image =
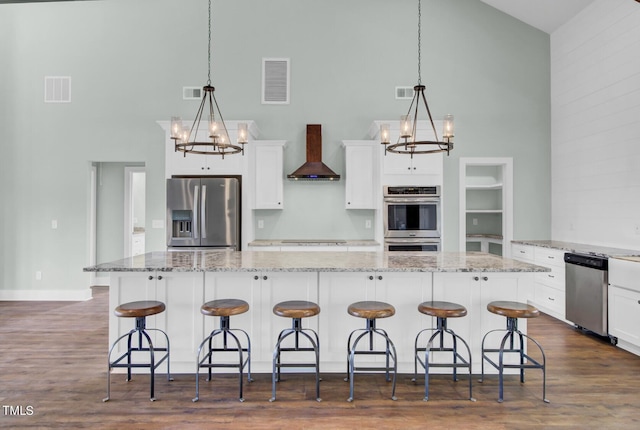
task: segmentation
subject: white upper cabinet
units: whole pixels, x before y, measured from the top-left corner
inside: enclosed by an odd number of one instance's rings
[[[377,205],[375,189],[379,188],[378,181],[378,162],[377,155],[380,144],[369,140],[363,141],[343,141],[343,145],[345,149],[346,178],[345,179],[345,205],[346,209],[376,209]]]
[[[175,142],[170,137],[170,121],[158,121],[158,123],[165,131],[165,177],[169,178],[175,175],[242,175],[245,171],[248,164],[247,150],[245,147],[245,155],[239,154],[227,155],[223,158],[219,155],[186,154],[175,150]],[[248,124],[249,137],[248,142],[245,146],[251,145],[257,136],[257,127],[253,121],[225,121],[229,137],[233,143],[237,140],[237,130],[239,122]],[[199,134],[206,135],[206,123],[200,125]],[[184,120],[183,124],[190,127],[190,121]]]
[[[255,155],[253,168],[254,174],[254,209],[283,209],[284,205],[283,198],[283,153],[285,141],[255,141],[253,150]]]
[[[417,184],[442,185],[443,181],[443,167],[444,153],[418,154],[414,155],[391,153],[384,150],[384,145],[380,145],[380,124],[390,124],[390,143],[397,143],[400,133],[400,122],[377,120],[371,126],[369,134],[379,145],[383,180],[383,185],[413,185]],[[431,140],[435,139],[431,125],[426,121],[419,121],[417,129],[418,139]],[[442,121],[433,121],[437,129],[442,126]],[[435,146],[431,148],[426,146],[417,150],[437,149]]]

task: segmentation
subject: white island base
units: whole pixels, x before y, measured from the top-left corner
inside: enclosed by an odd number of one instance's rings
[[[500,272],[486,271],[471,272],[467,271],[421,271],[222,271],[111,271],[109,338],[110,343],[134,326],[133,320],[114,316],[112,310],[121,303],[140,300],[159,300],[166,304],[166,312],[147,318],[147,326],[164,330],[171,340],[171,373],[196,373],[196,349],[214,327],[219,327],[219,318],[202,316],[200,306],[210,300],[233,298],[248,301],[250,308],[247,313],[230,317],[231,328],[242,328],[251,335],[252,349],[251,371],[255,373],[270,373],[272,369],[272,355],[278,334],[282,329],[291,327],[291,320],[274,315],[271,310],[276,303],[289,300],[306,300],[318,303],[321,309],[319,316],[303,319],[303,326],[316,330],[320,338],[320,372],[346,372],[347,339],[352,330],[365,327],[366,320],[350,316],[346,311],[350,303],[365,300],[386,301],[395,307],[396,313],[393,317],[377,320],[377,327],[387,331],[397,350],[399,373],[414,373],[414,344],[416,333],[425,328],[434,327],[435,321],[417,311],[420,302],[432,300],[450,301],[466,306],[468,313],[467,317],[448,319],[448,326],[467,341],[471,349],[473,373],[480,374],[482,336],[490,330],[507,326],[504,318],[486,311],[487,303],[497,300],[520,301],[526,303],[533,290],[533,273],[524,270]],[[382,361],[380,356],[359,356],[358,360]],[[526,334],[526,320],[519,320],[519,328]],[[492,366],[485,366],[486,373],[496,373]],[[290,360],[308,361],[292,354]],[[164,364],[157,372],[164,372]],[[448,373],[450,369],[438,369]]]

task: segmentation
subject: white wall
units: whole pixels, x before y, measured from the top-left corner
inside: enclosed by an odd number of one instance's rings
[[[627,0],[597,0],[580,14],[551,35],[552,166],[552,238],[558,240],[635,249],[640,249],[640,4]]]
[[[81,271],[88,263],[88,215],[90,165],[94,162],[144,163],[146,172],[146,226],[165,218],[164,132],[155,122],[176,115],[192,119],[200,102],[182,100],[182,86],[201,86],[207,81],[207,0],[104,0],[0,5],[0,73],[8,79],[0,79],[1,168],[3,177],[11,180],[0,188],[2,207],[0,300],[6,292],[77,291],[88,290],[89,275]],[[262,139],[288,140],[284,156],[285,175],[296,169],[305,159],[305,130],[308,123],[323,124],[323,158],[337,173],[344,174],[344,153],[340,141],[366,138],[372,120],[395,119],[408,109],[408,100],[394,100],[394,86],[417,84],[416,0],[217,0],[213,2],[212,50],[212,80],[225,120],[255,119]],[[445,249],[453,252],[458,246],[458,157],[514,157],[514,238],[543,240],[550,237],[550,191],[549,36],[477,0],[423,0],[423,81],[434,117],[456,114],[456,146],[450,157],[445,157],[444,191]],[[333,184],[285,183],[285,210],[264,215],[265,227],[276,238],[366,238],[374,229],[364,230],[365,211],[347,211],[344,207],[344,181]],[[291,58],[291,105],[260,104],[262,57]],[[72,103],[43,104],[43,76],[72,76]],[[165,249],[164,228],[147,228],[147,250]],[[35,271],[43,271],[42,281],[34,279]],[[51,219],[58,219],[58,229],[51,229]],[[121,241],[122,233],[111,235]]]

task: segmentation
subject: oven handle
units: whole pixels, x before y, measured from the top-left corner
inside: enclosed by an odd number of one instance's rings
[[[440,238],[385,238],[385,244],[437,244],[441,242]]]
[[[440,202],[440,197],[429,198],[431,197],[422,197],[404,198],[390,197],[386,197],[383,199],[385,203],[436,203]]]

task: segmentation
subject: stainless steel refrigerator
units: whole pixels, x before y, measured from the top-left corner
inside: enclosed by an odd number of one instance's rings
[[[240,250],[240,190],[238,178],[174,178],[167,180],[167,248],[224,248]]]

